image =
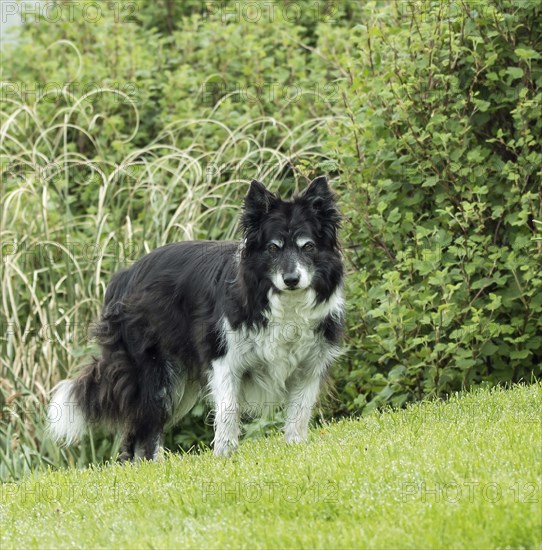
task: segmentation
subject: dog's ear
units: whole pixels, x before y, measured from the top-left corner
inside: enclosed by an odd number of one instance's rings
[[[313,180],[303,192],[301,196],[304,200],[308,202],[314,210],[318,210],[323,206],[325,202],[334,204],[335,202],[334,196],[330,188],[326,176],[319,176]]]
[[[249,209],[258,210],[262,213],[267,213],[273,201],[276,200],[276,196],[272,192],[268,191],[262,183],[256,180],[252,180],[249,190],[245,198],[245,202],[244,203],[245,209]]]
[[[260,226],[262,216],[269,212],[273,202],[277,200],[276,195],[271,192],[260,182],[256,180],[252,180],[249,190],[245,198],[243,211],[241,219],[241,225],[245,235],[249,230],[254,229]]]
[[[336,200],[334,194],[330,188],[326,176],[319,176],[314,179],[302,193],[300,199],[311,207],[321,224],[322,236],[334,246],[338,246],[337,234],[341,219],[341,216],[336,204]]]

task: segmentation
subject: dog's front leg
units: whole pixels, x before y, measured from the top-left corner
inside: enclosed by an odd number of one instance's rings
[[[231,364],[227,360],[227,356],[213,362],[212,367],[212,372],[210,384],[215,408],[214,431],[214,454],[218,456],[228,456],[237,449],[239,437],[240,410],[239,403],[240,378],[234,371]]]
[[[321,376],[313,376],[308,378],[297,379],[291,383],[288,393],[288,397],[285,428],[285,439],[287,443],[298,443],[305,442],[308,437],[308,427],[314,405],[318,397],[321,384]]]

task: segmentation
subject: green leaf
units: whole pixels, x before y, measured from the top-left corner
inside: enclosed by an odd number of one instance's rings
[[[510,352],[510,358],[513,359],[525,359],[531,356],[533,351],[526,349],[522,350],[515,350]]]
[[[539,59],[542,57],[539,53],[532,49],[520,48],[516,48],[514,51],[515,54],[522,59],[528,60],[531,59]]]
[[[518,67],[508,67],[506,71],[512,78],[512,80],[518,79],[523,77],[524,73],[523,69],[522,69]]]

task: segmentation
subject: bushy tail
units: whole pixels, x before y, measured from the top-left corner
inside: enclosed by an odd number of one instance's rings
[[[62,381],[54,388],[52,397],[48,410],[48,433],[53,439],[71,444],[84,435],[90,425],[101,424],[110,427],[123,427],[127,421],[141,413],[139,403],[135,398],[139,393],[141,388],[130,357],[122,339],[122,327],[127,314],[120,300],[122,292],[129,274],[129,270],[122,270],[115,275],[106,292],[105,302],[109,304],[105,308],[100,321],[94,325],[93,333],[101,347],[100,357],[92,357],[92,362],[84,367],[75,379]],[[140,321],[139,317],[133,321],[134,326]]]
[[[53,390],[53,395],[48,408],[48,434],[57,441],[63,441],[69,445],[73,443],[83,435],[87,429],[87,422],[83,413],[81,404],[77,402],[75,389],[78,379],[73,380],[65,380],[59,383]]]
[[[94,397],[97,387],[96,376],[97,360],[84,368],[76,379],[61,381],[54,389],[48,409],[48,425],[47,432],[54,440],[68,444],[72,444],[87,432],[88,427],[91,423],[100,422],[102,414],[97,409]]]

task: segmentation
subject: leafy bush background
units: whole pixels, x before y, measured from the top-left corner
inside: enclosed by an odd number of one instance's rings
[[[80,3],[72,20],[30,22],[12,52],[4,52],[0,134],[2,283],[0,396],[2,408],[0,478],[17,477],[38,464],[84,463],[111,456],[111,442],[98,433],[78,449],[58,449],[43,437],[43,409],[49,389],[60,379],[75,371],[94,348],[86,336],[89,324],[98,316],[106,283],[114,271],[164,242],[193,238],[232,238],[236,234],[238,209],[250,179],[258,177],[285,195],[303,187],[307,180],[325,171],[333,179],[345,216],[343,238],[347,267],[348,328],[345,354],[333,371],[335,388],[321,406],[319,418],[364,413],[387,403],[396,406],[429,396],[443,397],[472,385],[527,380],[540,376],[542,353],[542,300],[541,247],[533,219],[541,219],[542,10],[539,2],[512,0],[480,2],[278,2],[272,13],[251,11],[250,2],[209,3],[164,1],[133,4],[138,9],[116,12],[104,8],[97,22],[86,21]],[[211,438],[205,410],[199,407],[169,438],[170,447],[189,447]],[[253,424],[248,433],[260,432],[261,424]],[[229,5],[227,14],[216,5]]]

